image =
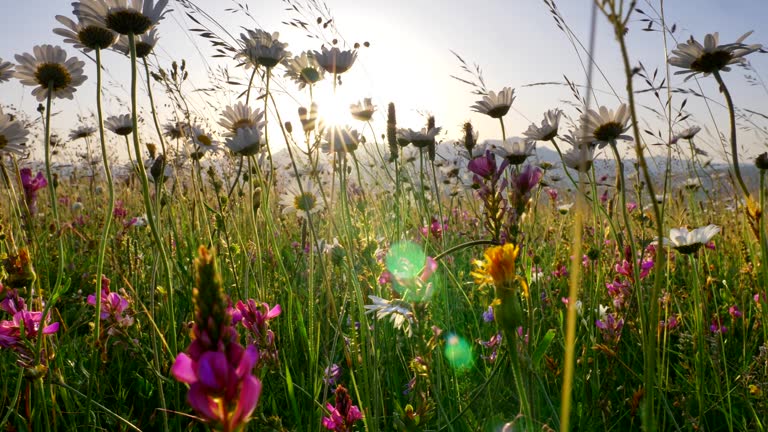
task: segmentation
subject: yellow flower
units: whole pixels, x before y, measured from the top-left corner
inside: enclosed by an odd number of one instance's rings
[[[486,265],[487,272],[493,280],[494,284],[498,287],[514,282],[516,278],[515,267],[515,263],[519,253],[519,246],[509,243],[499,246],[495,246],[487,249],[485,253]]]
[[[478,285],[483,286],[493,283],[497,290],[514,290],[515,283],[520,281],[527,296],[527,285],[522,278],[516,275],[516,270],[515,265],[520,249],[518,245],[508,243],[500,246],[494,246],[487,249],[484,254],[484,260],[474,260],[475,271],[471,273]]]

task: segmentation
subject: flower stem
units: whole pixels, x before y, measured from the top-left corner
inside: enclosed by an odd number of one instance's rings
[[[136,167],[141,184],[144,203],[147,214],[147,219],[154,240],[159,251],[165,272],[168,296],[169,318],[171,325],[175,327],[175,319],[173,287],[171,270],[166,250],[153,213],[146,169],[140,159],[141,152],[139,140],[137,105],[137,65],[135,35],[131,32],[128,36],[130,51],[131,75],[131,108],[134,150],[137,160]],[[158,382],[162,415],[165,431],[169,430],[168,418],[163,388],[163,381],[159,378]],[[171,341],[171,355],[175,356],[177,349],[177,332],[175,328],[170,331]],[[151,289],[155,289],[154,285]]]
[[[94,321],[94,333],[98,339],[100,332],[100,320],[102,305],[102,297],[101,282],[106,250],[106,245],[110,230],[113,216],[115,200],[114,199],[114,185],[110,166],[109,162],[103,123],[103,113],[101,95],[102,76],[101,71],[101,50],[97,48],[95,51],[96,63],[96,99],[97,117],[102,158],[107,185],[108,199],[101,239],[100,238],[97,260],[96,280],[95,284],[96,294],[96,311]]]
[[[656,393],[656,365],[657,361],[656,340],[659,310],[658,301],[661,288],[664,265],[664,253],[656,253],[654,270],[655,276],[654,284],[649,296],[645,302],[648,306],[643,333],[645,341],[643,345],[644,361],[644,386],[645,394],[641,414],[643,422],[643,429],[651,431],[657,429],[658,419],[655,413]],[[656,200],[653,184],[643,152],[643,147],[640,141],[639,119],[636,111],[633,84],[633,72],[629,62],[629,56],[625,39],[625,24],[614,19],[614,32],[619,43],[621,51],[625,75],[627,81],[626,86],[628,101],[635,144],[636,158],[640,166],[646,186],[650,195],[655,218],[656,238],[663,239],[663,226],[662,213]],[[645,309],[641,307],[641,319]],[[633,9],[627,13],[627,20]],[[627,205],[623,204],[625,213]],[[637,267],[634,262],[633,268]]]
[[[51,134],[50,127],[53,85],[52,81],[48,87],[48,92],[45,115],[45,135],[44,139],[45,157],[45,168],[48,181],[48,186],[57,239],[58,239],[58,254],[59,252],[57,274],[52,292],[55,294],[60,286],[64,275],[64,250],[63,241],[58,210],[56,188],[52,175],[51,168]]]
[[[732,98],[728,89],[721,77],[719,71],[714,71],[713,75],[718,83],[721,91],[725,97],[728,109],[730,128],[730,140],[734,171],[736,178],[743,192],[745,197],[749,197],[749,192],[741,174],[741,171],[738,158],[737,137],[735,118],[735,111]]]

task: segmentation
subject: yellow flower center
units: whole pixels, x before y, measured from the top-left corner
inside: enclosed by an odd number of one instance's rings
[[[202,134],[201,134],[196,137],[198,142],[206,146],[210,146],[212,145],[212,141],[210,137],[206,135]]]
[[[115,34],[111,31],[105,28],[91,25],[83,28],[78,32],[78,38],[82,44],[91,49],[103,49],[107,48],[113,44],[116,38]]]
[[[594,136],[598,141],[613,142],[620,136],[623,131],[622,125],[615,121],[611,121],[601,125],[594,130]]]
[[[729,64],[733,57],[729,52],[722,50],[718,50],[712,52],[704,53],[697,59],[691,63],[691,70],[707,73],[718,71],[722,69]]]
[[[58,63],[43,63],[37,67],[35,74],[35,78],[40,86],[56,91],[66,88],[72,82],[72,78],[66,67]]]
[[[250,127],[254,124],[253,123],[249,118],[242,118],[232,123],[231,129],[234,133],[235,132],[240,128],[246,127]]]
[[[135,10],[124,9],[111,12],[107,15],[106,19],[107,27],[116,32],[125,35],[131,34],[138,35],[144,34],[153,24],[152,20],[143,14]]]
[[[304,193],[296,195],[294,199],[294,208],[305,212],[309,212],[314,209],[317,199],[314,194],[308,192],[304,192]]]

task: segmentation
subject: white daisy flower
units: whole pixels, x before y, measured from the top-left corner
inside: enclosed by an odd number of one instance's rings
[[[148,179],[154,183],[164,183],[173,176],[173,169],[170,163],[167,162],[165,158],[162,154],[154,158],[149,158],[144,163],[145,168],[148,170],[150,175]]]
[[[535,124],[531,124],[527,130],[523,134],[531,140],[542,141],[549,141],[558,135],[559,122],[562,115],[562,111],[558,109],[553,110],[548,110],[545,114],[540,127]]]
[[[362,102],[355,103],[350,105],[350,109],[351,115],[354,119],[364,122],[370,121],[375,111],[375,107],[372,103],[372,98],[365,98]]]
[[[125,136],[129,135],[133,131],[132,118],[130,114],[124,114],[116,116],[109,116],[104,122],[104,127],[118,135]]]
[[[285,50],[288,44],[278,41],[279,36],[278,32],[271,33],[258,29],[253,30],[247,30],[247,34],[240,35],[243,48],[240,52],[239,56],[247,60],[252,66],[263,66],[267,68],[272,68],[281,62],[285,57],[290,56],[289,52]]]
[[[89,126],[79,126],[71,131],[69,135],[69,140],[74,140],[91,136],[96,132],[96,128]]]
[[[746,45],[742,43],[753,31],[749,31],[743,35],[732,44],[718,45],[720,35],[716,32],[705,36],[703,46],[691,36],[687,43],[678,44],[677,49],[672,51],[673,56],[669,58],[669,64],[686,70],[676,71],[675,75],[681,74],[686,75],[685,81],[701,72],[705,76],[718,71],[730,71],[729,65],[744,62],[743,57],[761,49],[761,44]]]
[[[325,132],[324,136],[325,142],[323,146],[324,150],[329,153],[335,152],[342,153],[355,151],[358,147],[361,137],[357,130],[351,129],[349,127],[335,126],[325,128]]]
[[[684,139],[688,140],[692,139],[695,135],[701,131],[701,128],[698,126],[693,126],[683,130],[676,134],[674,139],[672,140],[676,141],[680,139]]]
[[[367,296],[374,303],[364,306],[368,313],[375,314],[376,319],[384,319],[388,317],[392,322],[394,327],[398,329],[404,329],[408,336],[412,336],[412,329],[411,327],[414,322],[414,314],[409,303],[398,299],[392,300],[388,300],[372,295]]]
[[[154,29],[135,38],[136,52],[136,58],[144,58],[150,55],[160,39],[156,28],[152,28]],[[129,55],[130,51],[129,40],[127,36],[121,35],[113,47],[114,50],[125,55]]]
[[[299,89],[303,89],[307,85],[312,85],[318,82],[324,78],[324,71],[315,58],[313,52],[304,51],[301,55],[288,59],[283,59],[283,64],[286,69],[284,76],[291,79],[298,84]]]
[[[561,156],[566,167],[579,171],[587,172],[591,169],[594,159],[595,146],[587,145],[580,145],[582,146],[572,148]]]
[[[84,21],[94,21],[120,34],[126,35],[130,34],[142,35],[158,23],[165,16],[168,0],[81,0],[72,3],[74,14]]]
[[[66,16],[56,15],[55,19],[67,28],[57,28],[52,31],[56,34],[64,38],[64,42],[73,44],[74,48],[88,52],[97,49],[105,49],[111,46],[116,40],[116,34],[97,21],[87,17],[78,19],[77,23]]]
[[[83,73],[84,63],[75,57],[68,58],[65,50],[59,46],[45,45],[38,45],[33,48],[33,54],[26,53],[14,56],[18,64],[15,75],[23,85],[38,86],[31,92],[40,103],[45,100],[48,94],[49,86],[51,87],[51,97],[72,99],[77,86],[81,85],[87,78]]]
[[[691,190],[695,190],[702,187],[702,183],[700,179],[695,177],[693,178],[687,178],[683,184],[683,188]]]
[[[184,122],[170,122],[163,125],[164,135],[167,137],[173,139],[179,139],[185,137],[185,131],[187,127]]]
[[[283,207],[282,214],[294,214],[303,219],[308,219],[309,215],[317,213],[324,209],[324,205],[319,188],[312,180],[307,180],[302,182],[302,188],[299,190],[298,183],[294,183],[286,188],[285,192],[282,193],[279,200],[279,204]]]
[[[521,165],[530,156],[535,152],[535,141],[525,140],[517,138],[508,138],[498,145],[494,145],[491,147],[491,151],[498,156],[508,160],[511,165]]]
[[[314,56],[319,65],[328,73],[336,75],[344,73],[352,67],[357,57],[357,52],[352,50],[347,50],[341,51],[337,46],[329,50],[323,45],[320,52],[314,51]]]
[[[441,127],[435,127],[428,130],[424,127],[419,131],[415,131],[411,129],[399,129],[397,133],[397,137],[399,141],[401,140],[405,143],[411,143],[418,148],[422,148],[435,144],[435,139],[442,129]]]
[[[13,153],[19,155],[23,155],[26,149],[25,144],[27,140],[28,130],[18,121],[12,120],[10,115],[5,114],[0,111],[0,154],[5,153]]]
[[[252,156],[257,154],[261,149],[263,144],[261,126],[246,127],[237,128],[236,135],[227,137],[224,144],[234,153],[243,156]]]
[[[0,83],[9,81],[14,75],[14,68],[12,63],[4,61],[0,57]]]
[[[477,102],[471,107],[473,111],[487,115],[492,118],[500,118],[507,114],[515,98],[514,93],[514,89],[505,86],[497,95],[493,90],[483,97],[483,100]]]
[[[563,204],[558,206],[557,209],[559,213],[564,215],[568,213],[573,206],[575,204],[571,203],[566,203],[568,204]]]
[[[720,232],[721,228],[716,225],[711,224],[706,226],[689,231],[686,227],[676,228],[671,229],[669,238],[663,238],[663,244],[674,249],[683,254],[690,254],[695,252],[702,246],[710,241],[714,236]]]
[[[187,136],[190,144],[194,146],[194,151],[189,155],[195,160],[199,160],[207,153],[213,151],[217,151],[219,142],[214,140],[211,134],[205,131],[202,127],[196,125],[189,128]]]
[[[616,140],[620,139],[630,141],[634,140],[631,136],[623,134],[630,128],[630,113],[627,104],[622,104],[614,111],[602,106],[599,108],[599,112],[594,110],[590,109],[581,116],[582,127],[585,133],[585,139],[594,145],[602,148],[609,144],[616,145]]]
[[[263,120],[264,114],[260,109],[253,109],[239,101],[237,104],[226,107],[223,112],[218,124],[228,130],[222,136],[229,137],[235,137],[239,128],[262,128],[264,124]]]

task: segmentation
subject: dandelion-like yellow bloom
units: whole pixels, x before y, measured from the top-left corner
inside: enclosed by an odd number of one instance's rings
[[[516,280],[515,265],[520,249],[518,245],[508,243],[501,246],[495,246],[487,249],[484,255],[486,262],[486,270],[497,287],[508,285]]]
[[[476,284],[482,287],[492,283],[495,287],[497,291],[501,290],[509,292],[516,291],[518,281],[522,287],[526,296],[528,295],[528,289],[527,284],[524,279],[516,275],[516,269],[515,264],[520,251],[520,246],[510,243],[499,246],[494,246],[487,249],[484,254],[484,260],[474,260],[473,263],[475,270],[471,272]]]

